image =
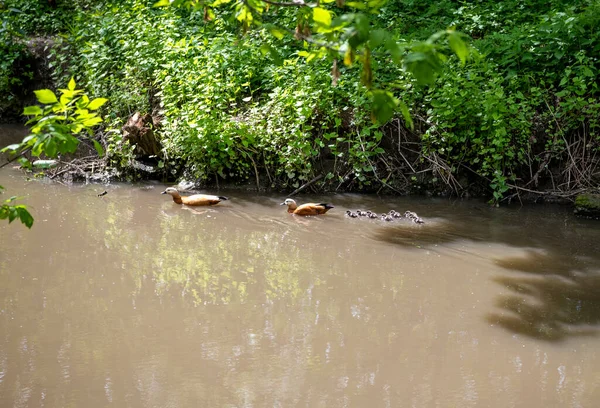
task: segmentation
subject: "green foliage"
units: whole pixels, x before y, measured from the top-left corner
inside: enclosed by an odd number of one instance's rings
[[[0,220],[8,219],[9,223],[11,223],[18,218],[27,228],[31,228],[33,224],[33,218],[24,205],[12,205],[15,200],[17,200],[16,196],[15,196],[3,201],[0,207]],[[2,193],[4,189],[1,185],[0,188],[0,193]]]
[[[76,89],[76,83],[72,77],[66,89],[60,89],[59,99],[52,90],[44,89],[35,91],[38,102],[44,106],[35,105],[26,107],[23,114],[32,117],[26,124],[31,126],[31,134],[24,139],[20,144],[9,145],[0,151],[4,152],[17,153],[21,154],[29,150],[33,156],[39,157],[42,153],[48,157],[53,158],[60,154],[71,153],[75,152],[79,144],[79,137],[87,133],[87,137],[93,137],[92,129],[103,121],[96,111],[108,101],[104,98],[97,98],[92,100],[80,90]],[[103,155],[103,149],[99,142],[91,139],[99,155]]]
[[[446,189],[451,178],[484,183],[494,201],[500,201],[518,185],[530,187],[549,179],[554,184],[565,171],[549,174],[552,166],[567,166],[570,146],[583,145],[591,158],[600,145],[598,91],[600,2],[524,0],[462,2],[401,0],[392,2],[327,1],[316,4],[292,3],[284,8],[257,0],[203,1],[178,0],[158,3],[136,0],[104,1],[69,10],[65,32],[57,40],[51,67],[59,84],[76,75],[85,90],[111,99],[111,113],[105,118],[109,128],[120,128],[133,111],[149,112],[161,119],[161,126],[153,130],[160,136],[163,149],[158,166],[171,176],[186,174],[206,181],[218,176],[236,180],[266,176],[269,185],[295,187],[321,173],[324,186],[367,189],[430,175],[428,189]],[[127,166],[134,152],[118,131],[107,133],[107,150],[115,165]],[[408,142],[410,158],[401,155],[398,132]],[[31,22],[43,14],[28,13]],[[459,31],[473,37],[468,43]]]

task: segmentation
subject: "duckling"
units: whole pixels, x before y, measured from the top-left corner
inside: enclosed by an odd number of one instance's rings
[[[359,210],[356,211],[357,215],[362,217],[363,216],[367,216],[369,212],[370,211],[364,211],[359,209]]]
[[[299,206],[297,204],[293,199],[289,198],[279,205],[287,205],[288,207],[287,212],[290,213],[303,216],[316,215],[324,214],[331,209],[335,207],[328,203],[306,203]]]
[[[425,222],[422,218],[418,217],[413,219],[413,222],[419,224],[424,224]]]
[[[190,206],[210,206],[215,205],[223,201],[228,199],[227,197],[211,195],[199,194],[188,196],[181,196],[178,191],[178,190],[172,187],[169,187],[160,194],[168,194],[172,196],[174,202],[178,204],[184,204]]]
[[[393,215],[391,215],[395,218],[402,218],[402,214],[394,210],[391,211],[393,211]]]
[[[382,214],[381,216],[381,220],[384,221],[388,222],[393,221],[393,219],[390,215],[386,214]]]
[[[366,212],[368,213],[367,214],[368,218],[374,219],[379,217],[378,216],[377,213],[371,212],[370,210]]]
[[[410,211],[406,211],[404,214],[404,217],[411,219],[419,218],[418,217],[418,215],[414,212]]]
[[[358,216],[358,214],[349,210],[346,211],[347,216],[349,216],[351,218],[357,218]]]

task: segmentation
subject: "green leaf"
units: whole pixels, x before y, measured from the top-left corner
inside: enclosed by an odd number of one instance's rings
[[[39,106],[35,105],[33,106],[28,106],[24,108],[23,115],[36,115],[34,116],[40,115],[44,112],[42,110]]]
[[[45,104],[52,104],[58,102],[56,95],[50,90],[48,89],[41,89],[43,90],[38,90],[34,91],[35,94],[39,102]]]
[[[459,33],[452,31],[449,35],[448,39],[450,47],[459,58],[464,65],[466,61],[469,54],[469,51],[466,43],[462,39]]]
[[[375,30],[374,30],[370,33],[369,40],[369,44],[371,48],[372,49],[376,48],[384,42],[388,36],[388,34],[385,30],[379,29]]]
[[[93,100],[87,105],[87,109],[91,110],[95,110],[99,108],[103,105],[109,100],[105,98],[97,98]]]
[[[313,10],[313,21],[318,24],[325,27],[329,27],[331,24],[331,13],[327,10],[320,7],[315,7]]]
[[[408,71],[412,73],[420,84],[432,84],[435,79],[435,74],[439,69],[439,65],[432,55],[421,52],[412,52],[405,57],[405,65]]]
[[[169,0],[160,0],[153,4],[153,7],[163,7],[171,5]]]
[[[68,84],[68,88],[70,91],[74,91],[76,86],[76,84],[73,77],[72,77],[69,82]]]
[[[16,207],[20,220],[27,228],[31,228],[33,224],[34,220],[30,213],[28,211],[25,206],[21,205],[17,206]]]
[[[49,137],[46,141],[44,145],[44,149],[43,150],[46,155],[50,157],[55,157],[58,149],[57,146],[55,139],[51,137]]]
[[[277,27],[272,26],[270,27],[269,28],[269,32],[278,39],[282,39],[285,35],[286,32],[283,30]]]
[[[399,107],[408,128],[412,130],[414,129],[414,124],[407,105],[402,101],[399,101]]]
[[[95,118],[88,119],[83,122],[83,125],[86,127],[92,127],[102,122],[102,118],[98,117],[93,117]]]
[[[92,140],[95,148],[99,156],[102,157],[104,156],[104,150],[102,146],[98,141],[94,140]]]
[[[372,96],[372,113],[373,119],[382,124],[388,121],[392,117],[395,112],[398,103],[397,99],[393,96],[391,92],[380,90],[375,90],[371,92]]]

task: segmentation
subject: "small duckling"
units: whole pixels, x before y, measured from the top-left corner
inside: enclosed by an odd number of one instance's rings
[[[368,215],[368,211],[364,211],[359,209],[359,210],[356,211],[357,215],[361,217],[366,216]]]
[[[388,222],[393,221],[393,219],[390,215],[386,214],[382,214],[381,216],[381,220],[384,221]]]
[[[402,214],[394,210],[392,210],[393,212],[393,217],[396,218],[402,218]]]
[[[404,214],[404,217],[411,219],[419,218],[418,217],[418,215],[414,212],[410,211],[406,211]]]
[[[358,214],[349,210],[346,211],[347,216],[349,216],[351,218],[357,218],[358,216]]]
[[[370,210],[368,211],[367,212],[367,217],[373,219],[378,218],[378,217],[377,213],[371,212]]]
[[[287,198],[281,205],[287,205],[287,212],[293,214],[303,216],[307,216],[324,214],[331,209],[335,207],[328,203],[306,203],[298,206],[294,199]]]
[[[419,224],[424,224],[425,222],[422,218],[418,217],[414,219],[413,218],[413,222]]]

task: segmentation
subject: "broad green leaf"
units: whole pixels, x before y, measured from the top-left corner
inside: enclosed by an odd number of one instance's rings
[[[435,74],[438,68],[433,56],[420,52],[412,52],[405,57],[405,65],[408,71],[412,73],[420,84],[432,84],[435,79]]]
[[[97,98],[93,100],[87,105],[87,109],[91,110],[95,110],[99,108],[103,105],[109,100],[105,98]]]
[[[153,4],[153,7],[163,7],[171,5],[169,0],[160,0]]]
[[[72,77],[69,82],[68,84],[68,88],[70,91],[74,91],[76,86],[76,84],[73,77]]]
[[[35,94],[39,102],[45,104],[52,104],[58,102],[56,95],[50,90],[48,89],[41,89],[43,90],[38,90],[34,91]]]
[[[372,113],[373,119],[381,124],[385,123],[393,116],[398,105],[397,99],[393,96],[391,92],[380,90],[372,91]]]
[[[379,29],[371,31],[369,41],[370,48],[373,49],[377,47],[383,43],[388,36],[388,34],[386,31],[381,29]]]
[[[362,10],[366,9],[366,5],[362,3],[358,2],[346,2],[345,5],[349,7],[355,8],[361,10]]]
[[[98,141],[94,140],[92,140],[95,148],[99,156],[102,157],[104,156],[104,150],[102,146]]]
[[[331,24],[332,16],[331,18],[331,13],[327,10],[320,7],[315,7],[313,10],[313,18],[314,22],[320,25],[325,27],[329,27]]]
[[[95,118],[88,119],[83,122],[83,125],[87,127],[92,127],[102,122],[102,118],[98,117],[93,117]]]
[[[403,50],[393,38],[389,38],[388,40],[385,44],[385,48],[387,49],[391,56],[393,61],[397,64],[401,62]]]
[[[21,205],[20,205],[16,207],[19,217],[21,221],[27,228],[31,228],[33,224],[34,220],[30,213],[28,211],[25,206]]]
[[[44,112],[42,110],[39,106],[35,105],[33,106],[28,106],[24,108],[23,115],[36,115],[34,116],[40,115]]]
[[[49,157],[55,157],[57,152],[57,145],[55,139],[51,137],[49,137],[46,141],[44,145],[44,153]]]
[[[452,31],[449,35],[448,39],[450,47],[459,58],[464,65],[466,61],[469,54],[469,51],[466,43],[462,39],[459,33]]]
[[[269,32],[278,39],[282,39],[285,35],[286,32],[283,30],[277,27],[269,27]]]

